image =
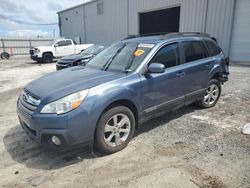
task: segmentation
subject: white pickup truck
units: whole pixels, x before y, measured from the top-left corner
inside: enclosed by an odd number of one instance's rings
[[[48,63],[52,62],[54,58],[59,58],[70,55],[79,53],[83,51],[89,47],[93,45],[94,44],[84,44],[76,45],[78,44],[74,41],[70,39],[60,39],[53,41],[47,46],[41,46],[30,49],[30,58],[38,62],[43,62]]]

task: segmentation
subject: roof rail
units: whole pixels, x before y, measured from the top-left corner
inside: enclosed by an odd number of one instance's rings
[[[162,39],[166,39],[172,37],[176,37],[191,36],[197,36],[211,38],[211,37],[208,33],[198,32],[177,32],[173,33],[167,34],[163,36],[162,35]]]
[[[152,33],[137,35],[130,35],[127,37],[121,40],[125,40],[139,37],[154,36],[161,36],[161,39],[165,39],[173,37],[177,37],[190,36],[198,36],[202,37],[213,38],[210,35],[210,34],[202,32],[160,32],[156,33]]]
[[[141,37],[138,35],[129,35],[123,39],[122,40],[122,41],[125,40],[134,38]]]
[[[172,33],[170,32],[157,32],[155,33],[149,33],[139,35],[143,37],[144,36],[152,36],[165,35]]]
[[[166,35],[170,33],[171,32],[158,32],[156,33],[150,33],[135,35],[129,35],[123,39],[121,40],[125,40],[139,37],[154,36],[162,35]]]

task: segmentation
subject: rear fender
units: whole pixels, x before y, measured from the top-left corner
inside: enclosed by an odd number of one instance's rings
[[[211,70],[209,74],[209,80],[213,79],[214,78],[218,79],[221,83],[223,83],[227,81],[228,81],[229,69],[229,58],[227,57],[228,58],[224,58],[220,61],[217,61],[215,64],[215,65]]]

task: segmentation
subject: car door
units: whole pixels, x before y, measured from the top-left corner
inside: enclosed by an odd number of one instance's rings
[[[190,103],[202,97],[204,90],[207,86],[207,85],[209,78],[209,72],[210,70],[213,66],[213,61],[209,58],[203,42],[199,40],[187,40],[185,41],[181,41],[181,51],[183,55],[184,58],[182,62],[181,69],[180,71],[183,73],[182,88],[183,92],[186,96],[185,101],[186,104]]]
[[[60,40],[62,41],[58,41],[54,46],[55,50],[55,56],[57,57],[61,57],[65,56],[65,40]]]
[[[173,42],[173,43],[165,45],[161,48],[151,60],[148,65],[148,66],[152,63],[159,63],[164,64],[166,69],[164,73],[146,73],[141,77],[142,83],[142,106],[143,112],[146,116],[151,114],[155,111],[159,111],[163,110],[168,107],[184,104],[184,97],[181,90],[179,89],[181,84],[181,76],[179,73],[179,68],[178,64],[180,63],[180,48],[178,42]]]
[[[63,57],[69,55],[74,54],[74,45],[73,45],[71,40],[63,40],[58,42],[57,42],[55,46],[55,53],[57,57]]]
[[[64,46],[65,51],[65,55],[71,55],[75,53],[74,44],[73,45],[72,40],[65,40],[65,48]]]

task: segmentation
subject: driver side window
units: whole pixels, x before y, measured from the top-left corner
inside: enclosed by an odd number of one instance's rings
[[[171,43],[173,44],[169,44],[161,48],[153,58],[151,61],[151,63],[160,63],[166,66],[165,67],[165,68],[169,68],[178,65],[180,61],[180,54],[179,47],[178,43]]]
[[[56,43],[58,47],[66,46],[65,45],[65,41],[60,41]]]

